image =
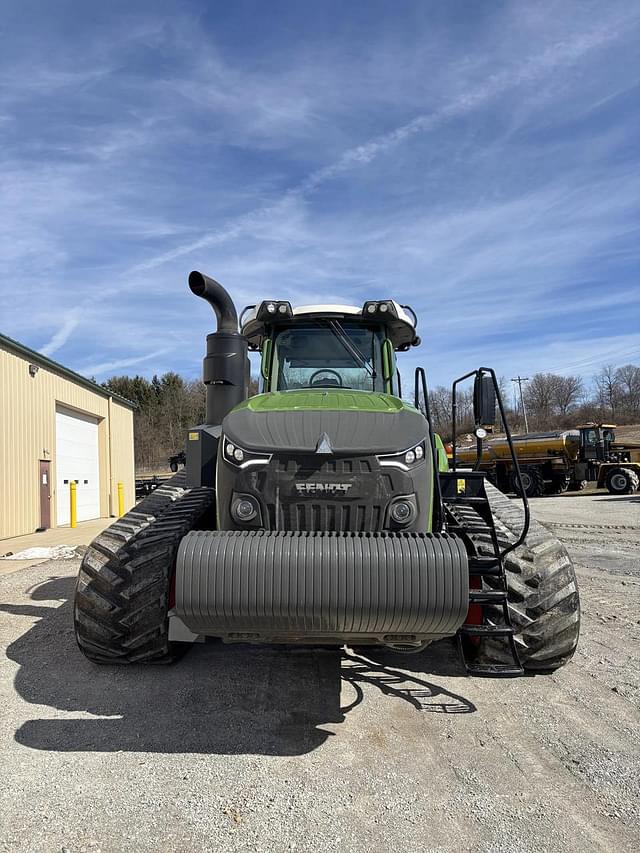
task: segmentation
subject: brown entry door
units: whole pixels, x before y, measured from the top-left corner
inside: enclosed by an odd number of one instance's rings
[[[40,460],[39,465],[40,478],[39,483],[40,505],[40,530],[47,530],[50,526],[50,499],[51,495],[50,488],[50,461],[44,460]]]

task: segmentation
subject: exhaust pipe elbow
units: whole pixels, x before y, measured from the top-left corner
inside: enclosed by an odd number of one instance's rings
[[[238,318],[236,309],[230,295],[220,283],[204,274],[194,270],[189,275],[188,282],[190,290],[196,295],[206,300],[212,307],[217,319],[217,331],[237,333],[238,329]]]

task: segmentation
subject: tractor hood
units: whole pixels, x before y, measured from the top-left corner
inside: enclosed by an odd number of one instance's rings
[[[276,392],[252,397],[237,407],[223,420],[223,432],[226,437],[241,447],[258,452],[287,452],[331,454],[360,454],[401,452],[424,440],[428,432],[427,422],[420,412],[397,398],[387,394],[348,390],[319,389]]]

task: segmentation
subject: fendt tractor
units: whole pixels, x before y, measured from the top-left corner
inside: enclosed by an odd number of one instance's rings
[[[568,489],[583,490],[589,482],[595,482],[598,488],[606,488],[612,494],[629,494],[638,490],[640,483],[640,444],[618,443],[615,437],[615,425],[588,423],[571,430],[534,433],[512,436],[513,444],[520,466],[519,474],[512,463],[509,442],[504,438],[495,438],[484,443],[480,468],[499,489],[505,492],[519,490],[519,475],[528,498],[548,494],[560,494]],[[466,464],[475,461],[476,447],[457,447],[457,461]]]
[[[392,300],[369,300],[361,307],[322,305],[294,307],[287,301],[267,300],[243,310],[240,320],[228,292],[214,280],[194,270],[189,277],[190,290],[213,306],[218,330],[208,335],[204,371],[207,420],[186,435],[186,466],[95,539],[82,560],[75,596],[75,631],[81,651],[95,663],[172,662],[188,644],[210,636],[228,643],[304,644],[324,647],[365,646],[419,653],[435,640],[456,638],[467,672],[476,675],[514,675],[555,670],[573,656],[579,633],[579,602],[573,566],[563,546],[530,517],[526,496],[512,502],[491,486],[478,468],[450,470],[441,440],[433,431],[424,369],[416,368],[413,405],[403,401],[395,355],[419,344],[416,313]],[[481,367],[453,383],[454,402],[459,382],[474,380],[474,405],[479,462],[486,428],[495,422],[496,403],[505,417],[493,370]],[[261,354],[261,393],[249,398],[250,350]],[[518,471],[518,461],[507,433],[513,465]]]

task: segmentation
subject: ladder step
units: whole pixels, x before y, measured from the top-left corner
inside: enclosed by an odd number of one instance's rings
[[[506,637],[513,636],[515,632],[513,627],[506,625],[494,626],[496,625],[479,625],[463,624],[459,629],[459,633],[466,636],[475,637]]]
[[[469,599],[470,603],[480,604],[505,603],[507,600],[507,593],[503,590],[475,590],[471,589],[469,593]]]
[[[501,565],[497,558],[488,556],[479,556],[477,557],[469,557],[468,563],[469,567],[469,574],[473,576],[500,576],[502,573]]]
[[[486,534],[488,530],[487,526],[468,526],[463,524],[459,524],[455,523],[449,525],[449,529],[455,532],[459,532],[460,531],[470,536],[477,534],[481,535]]]
[[[460,495],[453,497],[443,497],[444,505],[450,504],[473,505],[488,504],[488,501],[486,497],[467,496]]]
[[[467,672],[470,676],[489,677],[512,677],[524,675],[524,670],[521,666],[517,666],[513,664],[465,664]]]
[[[472,568],[470,564],[469,569],[469,576],[492,577],[500,577],[502,573],[499,565],[492,567]]]

